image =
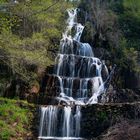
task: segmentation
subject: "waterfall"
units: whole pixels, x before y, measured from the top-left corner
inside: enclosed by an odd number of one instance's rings
[[[72,134],[73,127],[72,129],[73,123],[73,119],[71,115],[72,110],[70,106],[65,106],[64,109],[64,113],[63,126],[63,137],[66,137],[64,136],[69,137],[74,134]]]
[[[80,136],[80,127],[81,113],[81,107],[79,106],[77,106],[76,109],[75,122],[75,136],[78,137]]]
[[[41,115],[40,126],[40,130],[39,135],[41,136],[45,135],[50,136],[55,136],[57,125],[57,116],[58,108],[57,108],[54,106],[51,106],[47,107],[42,107],[41,110]],[[45,131],[46,130],[48,131]]]
[[[77,15],[78,9],[70,9],[66,12],[68,12],[67,26],[66,30],[63,34],[63,37],[60,42],[60,49],[55,61],[56,66],[55,67],[53,76],[59,81],[53,86],[59,87],[60,91],[59,95],[55,99],[62,105],[58,106],[50,105],[52,106],[42,107],[41,110],[40,129],[39,138],[43,139],[80,139],[80,125],[82,116],[81,111],[81,105],[92,104],[98,103],[98,98],[105,90],[105,81],[102,77],[102,68],[106,71],[108,77],[108,71],[106,66],[104,62],[99,59],[95,57],[91,47],[88,43],[84,43],[80,42],[80,39],[85,26],[77,22]]]
[[[61,107],[57,106],[49,105],[51,106],[43,107],[41,109],[40,126],[39,139],[56,139],[56,137],[63,139],[62,138],[68,139],[73,137],[75,140],[76,138],[80,139],[80,121],[81,117],[80,106],[77,106],[73,108],[70,106]]]

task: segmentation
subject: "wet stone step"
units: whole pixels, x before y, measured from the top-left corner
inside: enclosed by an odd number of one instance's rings
[[[56,71],[54,73],[58,75],[64,76],[68,76],[73,77],[71,76],[83,78],[88,77],[92,77],[99,76],[101,72],[100,71],[100,70],[102,66],[101,64],[102,64],[99,59],[95,58],[79,57],[71,55],[61,55],[57,57],[56,62],[59,64],[55,65],[55,67]]]
[[[62,39],[61,42],[60,46],[61,44],[60,53],[65,54],[72,54],[84,56],[92,56],[90,57],[94,56],[93,53],[91,46],[87,43],[82,43],[75,40],[71,40],[70,38],[65,38],[67,39]]]
[[[92,96],[92,94],[91,90],[85,89],[76,89],[64,88],[64,92],[66,96],[69,96],[75,98],[90,97]],[[59,96],[61,92],[61,88],[59,87],[53,87],[49,88],[50,87],[46,88],[46,94],[49,96],[55,97]]]
[[[60,86],[62,85],[60,83],[62,82],[64,88],[67,87],[65,88],[69,88],[73,87],[73,89],[82,89],[80,88],[85,89],[91,89],[93,84],[96,83],[98,83],[100,86],[101,82],[101,77],[87,78],[83,79],[85,78],[81,79],[82,78],[76,78],[62,77],[54,75],[48,75],[46,76],[47,80],[47,87]]]
[[[102,62],[101,61],[99,58],[91,56],[84,56],[72,54],[58,54],[56,60],[59,60],[61,57],[63,60],[64,61],[68,61],[73,58],[74,60],[78,61],[82,60],[80,61],[90,61],[95,64],[101,65]]]

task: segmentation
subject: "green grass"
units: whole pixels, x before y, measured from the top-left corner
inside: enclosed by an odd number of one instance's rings
[[[28,103],[23,101],[10,100],[8,99],[0,98],[0,140],[9,140],[13,138],[13,139],[20,140],[24,139],[24,136],[26,136],[28,132],[29,134],[30,128],[30,123],[33,118],[33,113],[32,113]]]

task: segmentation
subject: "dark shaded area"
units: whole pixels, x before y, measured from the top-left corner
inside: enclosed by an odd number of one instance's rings
[[[99,140],[139,140],[140,138],[140,122],[136,120],[137,121],[132,120],[134,121],[130,120],[122,120],[121,122],[111,127],[103,134],[98,138],[96,139]]]
[[[115,86],[115,88],[122,88],[139,89],[139,72],[140,67],[139,62],[139,56],[138,54],[140,49],[139,48],[140,44],[139,43],[139,34],[140,32],[139,27],[140,23],[139,12],[139,5],[138,3],[137,7],[134,1],[116,0],[98,0],[100,1],[92,0],[82,0],[79,6],[80,11],[79,14],[78,19],[85,27],[81,40],[84,42],[87,42],[93,46],[93,50],[95,50],[95,56],[97,56],[103,60],[106,60],[106,63],[109,69],[114,64],[118,65],[117,66],[117,71],[116,69],[117,74],[116,79],[114,78],[113,86]],[[136,2],[139,3],[138,1]]]
[[[82,111],[81,129],[81,133],[82,137],[88,138],[97,137],[104,133],[108,130],[108,128],[118,124],[122,122],[122,120],[128,120],[128,119],[133,121],[138,120],[140,119],[140,103],[136,103],[138,102],[134,103],[124,103],[108,104],[100,105],[100,104],[88,106],[83,106],[81,111]],[[121,130],[117,130],[120,132],[121,134]],[[136,130],[139,132],[139,129]],[[125,127],[124,130],[122,131],[125,131]],[[121,139],[116,139],[119,140]]]

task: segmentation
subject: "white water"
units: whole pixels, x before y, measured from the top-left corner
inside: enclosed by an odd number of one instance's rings
[[[39,134],[39,136],[47,135],[48,136],[53,136],[57,134],[55,134],[57,126],[57,121],[58,117],[57,119],[58,115],[57,117],[58,112],[58,108],[57,108],[54,106],[51,106],[47,107],[42,107],[41,109],[41,113],[40,128],[41,128]]]
[[[42,107],[41,110],[40,129],[39,135],[40,139],[42,137],[61,137],[68,137],[66,138],[73,137],[79,137],[80,135],[80,119],[81,117],[80,106],[75,106],[77,107],[73,108],[69,106],[64,106],[66,107],[60,106],[62,107],[56,106],[54,106],[50,105],[52,106]]]
[[[102,78],[102,69],[104,68],[108,76],[108,71],[106,66],[104,62],[99,59],[95,57],[91,47],[88,43],[81,43],[80,40],[84,27],[83,25],[77,22],[77,9],[71,9],[67,11],[68,13],[67,27],[65,32],[63,33],[63,37],[60,42],[60,51],[57,56],[55,60],[56,61],[56,65],[53,76],[57,77],[59,85],[55,85],[60,87],[60,94],[56,98],[60,104],[67,105],[63,107],[53,106],[42,107],[41,112],[40,129],[39,138],[44,139],[80,139],[80,126],[82,114],[81,113],[81,107],[78,105],[82,105],[93,104],[98,103],[98,97],[105,91],[104,82]],[[76,105],[75,107],[71,107],[71,105]]]
[[[38,139],[45,140],[83,140],[83,138],[77,137],[40,137],[42,136],[38,137]]]
[[[63,35],[63,37],[60,44],[60,52],[57,57],[56,59],[57,67],[56,67],[54,75],[56,75],[58,78],[61,86],[60,87],[61,91],[60,96],[56,98],[70,106],[71,102],[75,103],[73,104],[86,104],[88,103],[93,104],[98,102],[98,97],[104,90],[104,85],[101,73],[103,67],[103,65],[108,75],[108,71],[104,63],[99,60],[101,59],[95,58],[91,46],[87,43],[81,43],[80,40],[82,33],[84,29],[84,26],[79,23],[77,23],[77,9],[71,9],[69,10],[68,11],[68,15],[67,26],[66,30]],[[75,80],[77,80],[77,82],[79,78],[79,88],[78,86],[77,89],[77,95],[75,97],[73,94]],[[88,86],[89,80],[92,84],[92,90],[91,88],[92,93],[92,97],[89,98],[88,91]],[[75,28],[75,34],[72,34],[72,30],[74,30]]]
[[[73,132],[72,133],[73,129],[73,117],[71,116],[72,112],[71,114],[72,110],[70,106],[65,106],[64,109],[64,113],[63,126],[63,137],[66,137],[64,136],[69,137],[74,134],[72,134]]]
[[[80,125],[81,121],[80,123],[81,119],[81,108],[82,107],[78,106],[76,108],[76,115],[74,116],[75,118],[75,123],[76,121],[75,126],[75,136],[78,137],[80,136]]]

